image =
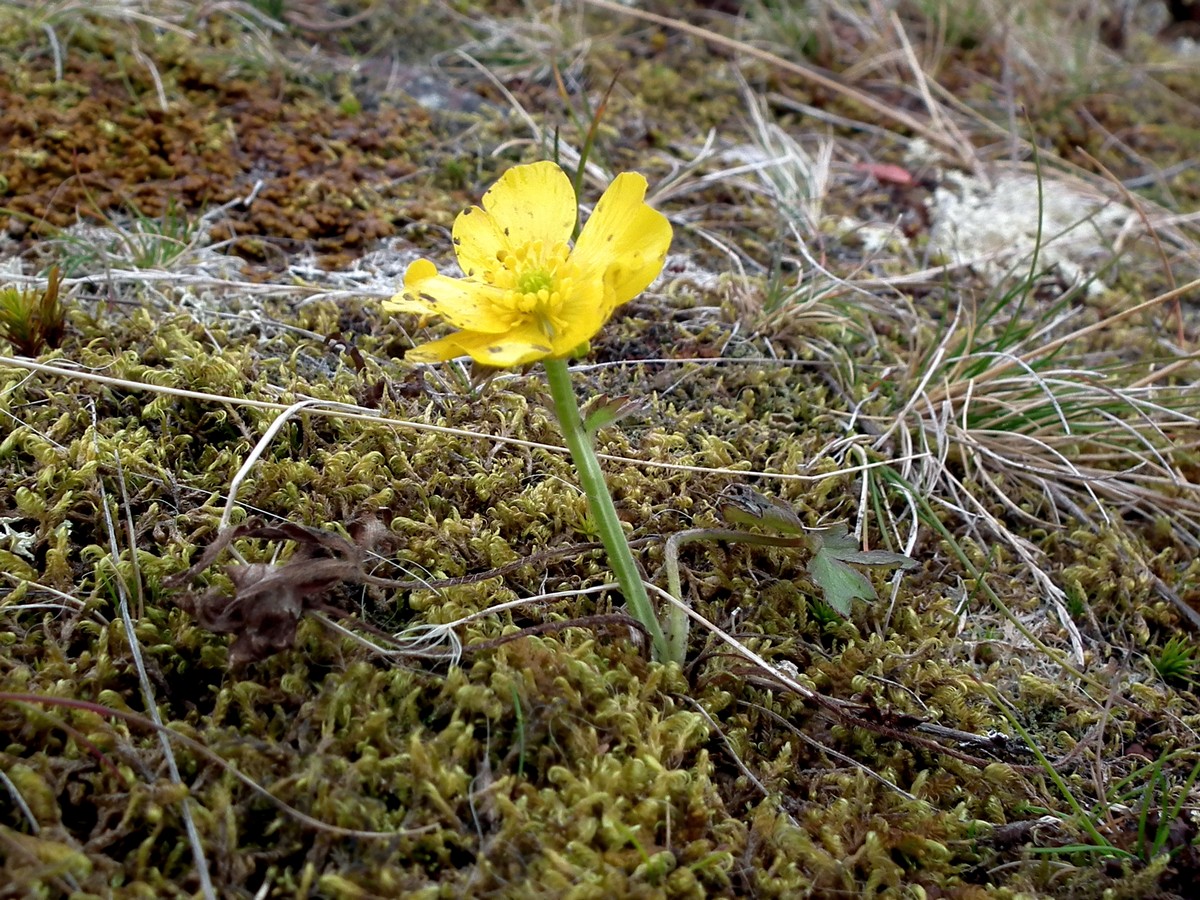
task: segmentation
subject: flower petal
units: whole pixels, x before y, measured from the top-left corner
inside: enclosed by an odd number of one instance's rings
[[[619,174],[601,197],[578,238],[570,259],[584,272],[597,273],[592,277],[602,277],[615,306],[625,303],[647,288],[661,272],[672,237],[672,229],[665,216],[643,202],[648,182],[638,173]]]
[[[563,304],[558,313],[558,318],[565,322],[565,328],[556,333],[551,341],[555,357],[565,356],[575,348],[594,337],[612,314],[614,308],[605,302],[606,292],[602,283],[597,277],[581,281],[563,300]]]
[[[387,312],[411,312],[440,316],[453,326],[488,333],[499,333],[509,329],[511,322],[510,316],[501,312],[496,300],[505,296],[504,290],[467,279],[457,279],[439,274],[432,262],[418,258],[406,270],[404,291],[382,304]]]
[[[464,332],[457,332],[451,335],[415,346],[406,351],[405,356],[406,360],[413,362],[430,363],[447,361],[468,354],[459,344],[458,339]]]
[[[545,161],[511,168],[483,195],[482,208],[474,207],[463,211],[456,219],[452,234],[459,265],[467,276],[481,278],[494,267],[501,252],[539,241],[547,246],[564,243],[571,238],[577,215],[576,199],[569,178],[556,163]]]
[[[486,334],[464,331],[413,348],[406,353],[406,359],[419,362],[437,362],[468,355],[481,364],[497,367],[511,367],[545,358],[554,355],[554,351],[547,341],[545,336],[536,326],[529,324],[517,328],[502,335]]]
[[[457,260],[462,271],[469,278],[486,279],[497,265],[501,256],[511,248],[510,241],[504,234],[503,229],[487,211],[473,205],[459,213],[452,228],[452,239]]]

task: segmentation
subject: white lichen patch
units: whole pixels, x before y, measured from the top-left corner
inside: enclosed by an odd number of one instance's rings
[[[660,289],[668,284],[677,290],[685,286],[699,293],[709,293],[721,290],[724,275],[701,264],[693,255],[681,253],[668,254],[663,270],[663,274],[657,284]]]
[[[23,521],[18,517],[0,517],[0,547],[5,547],[13,553],[31,561],[35,560],[34,549],[37,538],[35,533],[17,529],[12,526]]]
[[[929,203],[931,226],[929,248],[950,264],[971,266],[994,283],[1011,276],[1026,277],[1036,252],[1038,272],[1052,271],[1072,284],[1094,276],[1100,260],[1111,259],[1113,243],[1135,214],[1127,208],[1081,192],[1070,184],[1043,177],[1040,188],[1035,174],[1007,173],[989,182],[963,173],[947,172]],[[1092,290],[1103,290],[1103,284],[1094,283]]]
[[[864,222],[849,216],[842,216],[832,229],[843,243],[860,246],[865,257],[874,258],[883,255],[907,254],[911,248],[911,243],[900,228],[894,223],[872,222]]]

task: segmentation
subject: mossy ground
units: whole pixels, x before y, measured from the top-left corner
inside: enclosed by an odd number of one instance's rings
[[[909,503],[853,463],[871,460],[903,473],[904,440],[874,442],[895,419],[930,440],[907,402],[965,294],[983,309],[1000,291],[969,270],[909,283],[887,279],[921,268],[932,167],[908,184],[870,181],[845,149],[904,166],[908,134],[844,94],[672,28],[569,4],[236,4],[206,13],[150,0],[138,7],[0,4],[0,226],[12,278],[58,263],[66,277],[67,329],[36,370],[13,359],[0,366],[0,762],[0,896],[184,896],[202,889],[183,810],[189,808],[215,892],[229,897],[1186,896],[1199,866],[1192,771],[1200,722],[1184,605],[1200,606],[1194,535],[1196,408],[1173,398],[1194,383],[1196,365],[1176,366],[1159,399],[1186,412],[1154,438],[1180,476],[1141,501],[1116,501],[975,464],[969,446],[946,451],[949,480],[920,486],[943,533],[923,518],[912,547],[895,546]],[[416,369],[399,359],[421,322],[387,320],[377,305],[413,257],[449,258],[447,226],[509,164],[553,154],[554,134],[574,143],[612,78],[595,157],[611,170],[638,169],[660,184],[716,134],[718,146],[660,198],[678,234],[664,278],[605,329],[576,378],[580,394],[632,395],[644,408],[599,436],[616,501],[651,580],[663,585],[664,538],[687,527],[719,526],[718,494],[740,480],[793,505],[808,525],[866,517],[866,540],[904,550],[921,563],[844,621],[824,608],[796,550],[710,543],[684,548],[684,594],[706,618],[846,712],[812,704],[697,625],[684,668],[654,665],[611,613],[620,598],[592,593],[515,608],[461,625],[462,662],[381,655],[305,616],[291,648],[230,672],[228,637],[201,629],[169,583],[215,540],[230,483],[283,407],[304,398],[363,407],[363,415],[318,411],[292,416],[240,484],[234,523],[253,517],[356,534],[363,523],[382,523],[371,572],[432,585],[403,591],[344,581],[319,596],[342,624],[389,631],[452,622],[498,603],[610,580],[572,474],[536,368],[473,385],[465,369]],[[998,128],[1008,121],[995,85],[1017,91],[1030,120],[1016,129],[1065,163],[1087,166],[1080,145],[1120,179],[1165,171],[1200,152],[1183,111],[1200,102],[1200,81],[1179,76],[1186,62],[1146,33],[1126,33],[1126,66],[1066,65],[1048,74],[987,15],[916,3],[900,10],[926,70]],[[897,38],[856,4],[791,17],[776,4],[746,4],[737,22],[720,3],[658,9],[823,66],[916,116],[920,97],[892,65]],[[849,281],[793,290],[795,209],[742,177],[699,177],[755,159],[748,96],[767,99],[790,134],[812,127],[795,103],[826,117],[814,132],[840,148],[807,239],[821,264]],[[1074,295],[1052,274],[1028,284],[1029,307],[979,326],[972,346],[989,348],[1067,296],[1084,322],[1097,322],[1171,284],[1196,276],[1185,235],[1164,250],[1144,241],[1110,259],[1108,292]],[[1161,367],[1175,322],[1149,313],[1073,342],[1071,356],[1135,382]],[[177,780],[147,719],[63,704],[79,700],[122,713],[147,712],[120,606],[130,606],[153,700],[166,727],[195,743],[172,743]],[[1145,182],[1145,199],[1194,213],[1200,184],[1190,168]],[[1122,470],[1105,435],[1088,432],[1053,445],[1077,465]],[[1084,681],[1058,663],[1073,647],[1028,559],[1060,589],[1083,653]],[[900,223],[885,257],[844,223]],[[245,541],[237,548],[249,561],[284,563],[295,548]],[[1197,336],[1188,305],[1171,362],[1185,359]],[[1100,24],[1050,8],[1081,42]],[[1172,638],[1184,650],[1176,669],[1155,668]],[[864,450],[835,460],[831,447],[851,436]],[[979,499],[966,516],[945,483]],[[989,516],[1020,544],[972,525]],[[542,129],[533,140],[511,97]],[[491,77],[448,52],[461,46]],[[1055,421],[1046,404],[1020,415]],[[970,744],[995,729],[1011,739]]]

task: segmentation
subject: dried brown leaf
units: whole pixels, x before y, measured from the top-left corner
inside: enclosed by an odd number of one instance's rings
[[[236,634],[230,653],[231,668],[257,661],[293,646],[297,624],[306,610],[317,609],[329,611],[319,598],[340,583],[378,582],[364,571],[365,553],[375,545],[386,530],[377,520],[360,522],[354,533],[358,544],[330,531],[289,523],[268,526],[255,521],[222,530],[192,568],[166,581],[167,587],[178,587],[199,576],[233,541],[245,538],[296,542],[297,548],[289,559],[281,563],[239,563],[226,566],[223,570],[234,585],[233,597],[217,586],[202,594],[186,592],[177,599],[178,605],[194,616],[202,627],[217,634]]]

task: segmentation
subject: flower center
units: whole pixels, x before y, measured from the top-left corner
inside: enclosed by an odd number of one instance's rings
[[[536,294],[543,290],[550,291],[553,287],[553,273],[542,270],[534,270],[521,273],[517,281],[517,291],[526,294]]]
[[[568,323],[562,314],[562,308],[573,287],[572,268],[568,262],[569,247],[564,243],[545,246],[539,240],[499,254],[496,267],[489,273],[491,282],[507,292],[496,302],[500,312],[507,314],[512,327],[532,321],[547,338],[552,339],[565,331]]]

